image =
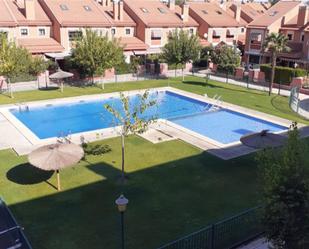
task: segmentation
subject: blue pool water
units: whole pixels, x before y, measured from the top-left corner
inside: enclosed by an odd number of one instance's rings
[[[152,116],[169,120],[188,129],[215,140],[224,144],[238,141],[242,135],[252,132],[268,129],[273,132],[281,131],[287,129],[285,127],[239,113],[223,109],[213,112],[206,112],[210,108],[209,104],[170,92],[160,92],[153,92],[149,97],[157,100],[157,105],[150,108],[142,115],[148,117]],[[121,110],[121,102],[119,97],[100,100],[75,102],[70,104],[62,104],[31,107],[29,111],[20,111],[16,108],[9,111],[38,137],[42,139],[54,137],[112,127],[117,125],[117,121],[103,106],[108,103],[116,109]],[[136,106],[140,102],[139,98],[135,95],[130,98],[131,106]]]

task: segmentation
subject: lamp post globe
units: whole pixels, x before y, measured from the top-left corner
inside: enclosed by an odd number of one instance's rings
[[[129,202],[130,201],[126,198],[125,197],[124,195],[120,195],[119,198],[117,198],[115,202],[118,208],[118,211],[121,212],[125,212],[127,207],[127,205]]]

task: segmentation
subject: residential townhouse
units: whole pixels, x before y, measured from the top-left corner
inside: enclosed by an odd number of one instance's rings
[[[192,34],[196,34],[198,28],[198,24],[189,14],[189,4],[184,4],[181,6],[175,5],[175,0],[170,0],[167,4],[163,3],[159,0],[124,0],[124,6],[125,10],[133,19],[136,23],[136,36],[146,44],[148,45],[147,54],[159,53],[164,45],[168,42],[168,37],[171,32],[176,29],[182,29],[186,30]]]
[[[190,2],[189,4],[190,8],[189,13],[199,24],[198,29],[198,33],[202,40],[202,45],[211,45],[216,46],[221,43],[229,45],[237,45],[238,37],[245,32],[244,27],[240,22],[240,8],[238,8],[235,17],[229,14],[221,7],[217,3],[211,2]]]
[[[52,23],[39,3],[33,0],[0,0],[0,32],[6,34],[9,40],[13,41],[17,44],[28,49],[32,54],[40,54],[48,52],[59,52],[63,51],[63,47],[54,39],[53,40]]]
[[[306,34],[307,18],[307,8],[302,6],[302,2],[298,1],[280,1],[258,18],[251,22],[247,27],[244,60],[246,63],[255,64],[268,63],[270,60],[270,55],[266,53],[263,53],[263,45],[268,34],[272,32],[283,32],[289,37],[291,50],[289,53],[284,53],[280,55],[281,59],[296,60],[304,57],[308,58],[308,44],[306,44],[307,38]]]
[[[97,32],[100,36],[107,36],[110,38],[119,38],[121,44],[124,48],[125,54],[128,62],[132,53],[145,53],[147,47],[145,43],[140,40],[135,36],[136,30],[136,24],[133,20],[124,10],[123,1],[113,0],[115,1],[107,0],[54,0],[38,0],[41,4],[52,22],[53,32],[54,37],[65,49],[65,54],[48,54],[48,56],[60,59],[69,54],[75,43],[77,38],[85,33],[86,29],[90,29]]]

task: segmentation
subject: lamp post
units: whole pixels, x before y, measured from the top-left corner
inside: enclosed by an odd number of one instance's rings
[[[121,249],[124,249],[125,247],[124,229],[124,213],[126,210],[127,205],[129,201],[129,200],[125,198],[123,194],[121,194],[116,200],[115,202],[118,208],[119,213],[120,211],[121,223]]]

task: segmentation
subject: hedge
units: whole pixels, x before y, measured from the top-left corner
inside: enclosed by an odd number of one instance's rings
[[[288,67],[276,66],[275,70],[275,74],[274,83],[278,83],[288,85],[292,82],[292,78],[295,77],[301,77],[306,76],[306,70],[298,68],[292,68]],[[265,80],[269,82],[271,78],[271,65],[267,64],[260,66],[260,70],[265,73]]]

